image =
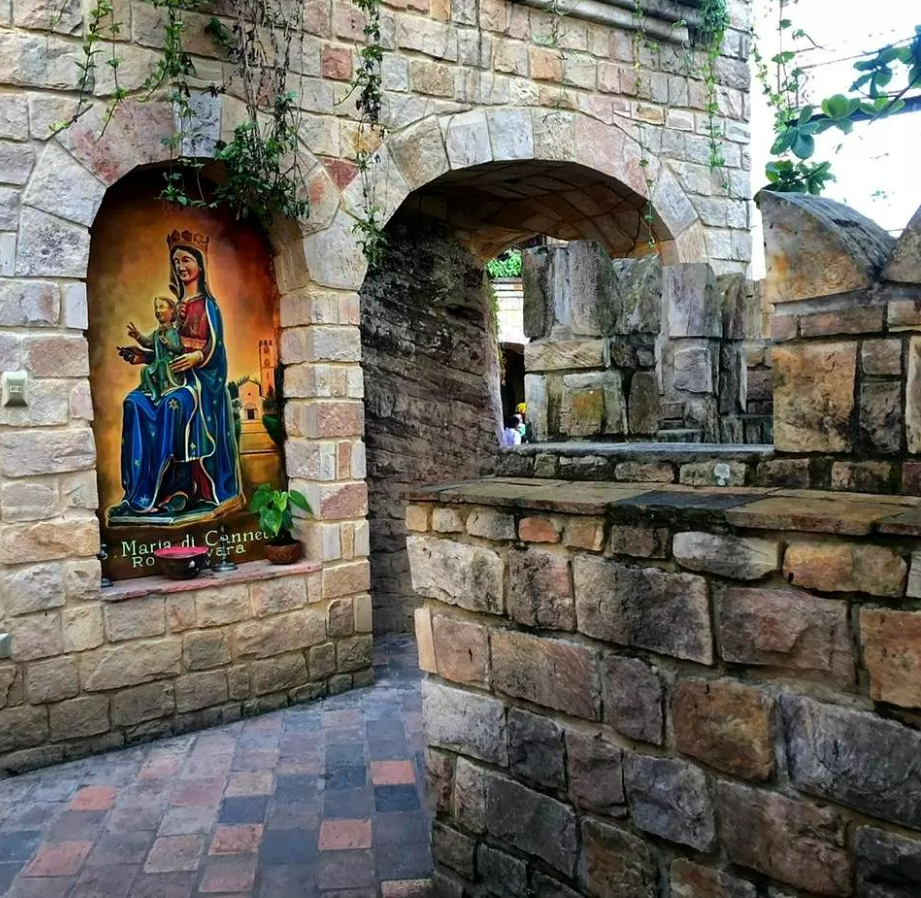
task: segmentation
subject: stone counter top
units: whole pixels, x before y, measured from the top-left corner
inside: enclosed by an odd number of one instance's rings
[[[661,485],[587,482],[499,477],[437,486],[412,494],[411,502],[463,503],[538,510],[567,514],[641,516],[656,519],[676,512],[743,528],[860,535],[879,533],[909,536],[921,536],[921,498],[857,493],[751,487],[708,488],[665,484]]]

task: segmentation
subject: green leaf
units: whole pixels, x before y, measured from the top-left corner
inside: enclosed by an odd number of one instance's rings
[[[779,134],[771,148],[771,155],[781,155],[786,152],[792,147],[797,135],[797,130],[794,128],[789,128]]]
[[[800,112],[798,123],[800,127],[805,125],[811,121],[814,111],[814,107],[811,105],[806,105]]]
[[[828,98],[822,102],[822,109],[825,115],[833,119],[838,119],[843,118],[851,114],[851,102],[845,95],[838,94]]]
[[[809,158],[814,154],[815,148],[815,140],[811,135],[805,134],[798,134],[791,148],[794,154],[801,159],[805,160]]]
[[[311,515],[313,514],[312,509],[307,499],[300,491],[294,490],[289,491],[291,503],[297,507]]]

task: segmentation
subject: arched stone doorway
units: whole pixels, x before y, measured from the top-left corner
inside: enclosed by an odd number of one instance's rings
[[[372,597],[377,631],[410,629],[415,602],[406,553],[405,495],[418,487],[490,474],[498,446],[502,412],[493,297],[484,273],[485,262],[506,248],[539,235],[560,240],[592,240],[610,255],[624,257],[656,252],[675,257],[677,242],[661,214],[656,214],[651,230],[646,220],[649,198],[629,185],[633,170],[624,167],[625,181],[587,164],[569,160],[531,158],[483,162],[444,173],[407,195],[385,230],[388,243],[383,261],[369,271],[360,292],[363,369],[365,376],[365,441],[367,446]]]

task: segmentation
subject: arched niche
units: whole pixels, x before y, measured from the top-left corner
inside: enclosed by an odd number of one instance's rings
[[[279,363],[279,308],[271,245],[260,227],[222,207],[179,208],[158,198],[164,180],[161,169],[139,169],[119,180],[107,192],[92,227],[88,274],[89,347],[102,538],[108,552],[103,571],[115,580],[154,573],[153,549],[162,545],[201,544],[221,553],[220,530],[225,527],[232,561],[250,561],[262,557],[264,541],[256,516],[247,509],[258,484],[285,485]]]

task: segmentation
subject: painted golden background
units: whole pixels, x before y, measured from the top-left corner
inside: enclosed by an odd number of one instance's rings
[[[277,301],[268,242],[257,226],[236,220],[228,210],[178,209],[156,198],[163,185],[161,172],[143,172],[126,178],[107,193],[93,227],[88,275],[89,335],[94,428],[98,456],[97,469],[103,537],[113,558],[107,566],[112,578],[149,575],[156,571],[146,564],[142,569],[119,562],[119,544],[128,537],[144,543],[169,538],[175,545],[185,533],[196,537],[216,524],[196,525],[181,529],[158,526],[106,528],[104,511],[122,499],[120,448],[123,398],[139,384],[141,367],[128,364],[117,355],[117,345],[135,345],[126,332],[131,320],[145,336],[157,328],[152,304],[154,295],[170,295],[170,263],[166,237],[173,229],[187,229],[206,234],[210,239],[206,260],[208,285],[221,310],[228,361],[228,384],[247,374],[260,381],[259,340],[271,339],[278,349]],[[256,479],[277,482],[283,478],[280,449],[273,456],[247,466],[243,484],[248,503]],[[219,519],[231,532],[256,529],[255,516],[240,511]],[[252,542],[238,562],[261,556],[261,542]]]

